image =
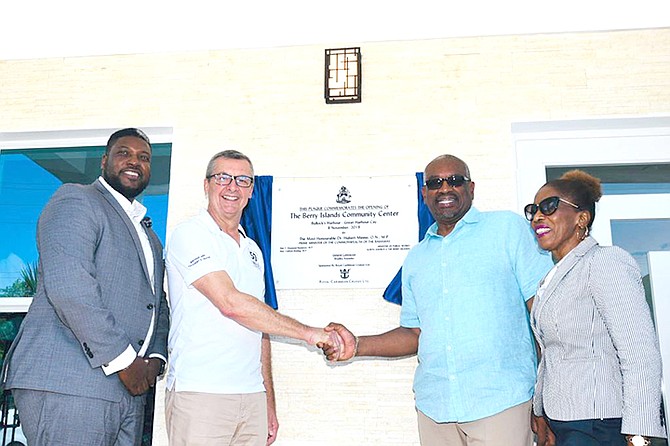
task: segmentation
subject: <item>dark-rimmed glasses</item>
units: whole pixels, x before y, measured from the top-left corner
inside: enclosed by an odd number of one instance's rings
[[[427,189],[432,190],[439,190],[445,181],[449,186],[454,187],[460,187],[471,180],[469,178],[462,175],[453,175],[448,177],[442,178],[431,178],[425,181],[424,185]]]
[[[253,177],[246,175],[241,175],[235,176],[225,173],[221,172],[207,176],[207,180],[213,178],[215,183],[221,186],[226,186],[230,184],[234,180],[237,186],[244,188],[248,188],[251,187],[254,181]]]
[[[532,221],[535,215],[539,210],[543,215],[548,216],[554,214],[558,208],[560,202],[567,204],[578,210],[581,208],[577,205],[557,196],[553,196],[547,198],[543,200],[538,204],[529,204],[524,207],[525,216],[527,220]]]

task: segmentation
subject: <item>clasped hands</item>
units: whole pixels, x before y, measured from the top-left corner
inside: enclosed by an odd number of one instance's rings
[[[318,331],[315,335],[315,342],[310,342],[321,349],[328,360],[333,362],[340,361],[345,361],[355,356],[357,347],[357,338],[345,326],[335,323],[331,323],[323,329]]]

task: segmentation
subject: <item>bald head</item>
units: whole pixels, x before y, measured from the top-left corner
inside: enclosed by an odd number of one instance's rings
[[[446,162],[453,164],[459,165],[465,176],[471,179],[469,168],[465,162],[459,158],[453,155],[448,154],[444,154],[437,157],[430,162],[426,167],[424,171],[424,176],[432,165],[441,163]]]

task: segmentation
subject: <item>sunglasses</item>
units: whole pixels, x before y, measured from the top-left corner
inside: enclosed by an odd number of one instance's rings
[[[577,205],[557,196],[553,196],[547,198],[543,200],[538,204],[529,204],[524,207],[525,217],[530,221],[532,221],[535,215],[539,210],[543,215],[548,216],[554,214],[558,208],[560,202],[567,204],[578,210],[581,208]]]
[[[452,187],[460,187],[471,180],[469,178],[462,175],[454,175],[444,178],[431,178],[425,181],[424,185],[427,189],[432,190],[437,190],[441,189],[443,183],[446,182],[446,184]]]
[[[222,172],[205,177],[208,179],[214,178],[215,183],[221,186],[226,186],[230,184],[234,180],[237,186],[244,188],[248,188],[252,185],[254,180],[252,177],[245,175],[241,175],[235,176]]]

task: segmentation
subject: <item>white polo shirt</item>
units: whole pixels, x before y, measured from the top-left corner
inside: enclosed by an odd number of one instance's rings
[[[166,385],[169,390],[227,394],[252,393],[265,391],[261,371],[261,333],[247,329],[233,320],[226,317],[202,294],[192,286],[193,282],[211,272],[226,271],[238,290],[263,300],[264,291],[264,270],[262,253],[256,243],[245,235],[240,226],[240,245],[231,237],[219,228],[207,211],[203,210],[200,214],[177,226],[172,233],[166,245],[166,262],[169,298],[172,319],[168,343],[169,353],[169,366]]]

